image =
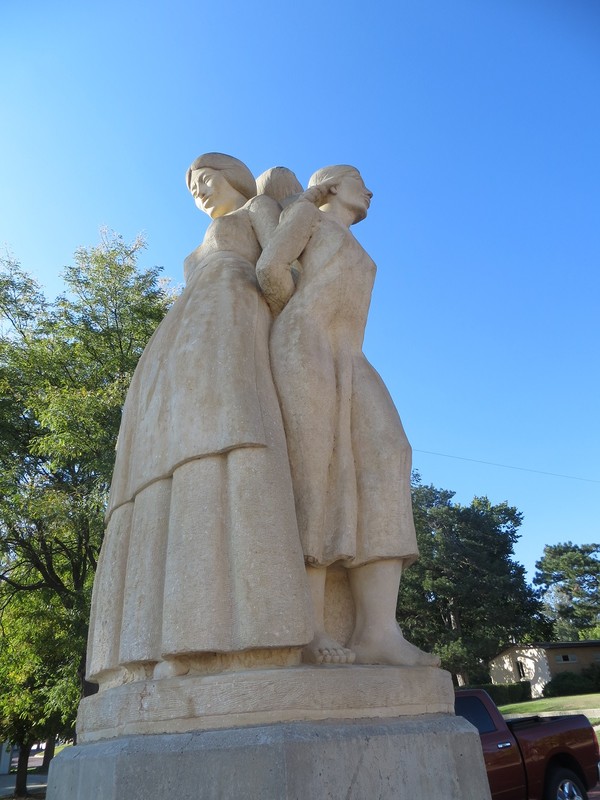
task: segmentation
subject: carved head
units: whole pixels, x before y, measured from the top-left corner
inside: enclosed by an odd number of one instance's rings
[[[208,153],[196,158],[186,173],[186,183],[198,207],[210,215],[213,219],[240,208],[249,199],[256,195],[256,183],[249,169],[239,160],[231,156],[218,153]]]
[[[295,174],[289,168],[278,166],[267,170],[258,177],[256,181],[258,194],[265,194],[273,199],[281,205],[284,206],[297,195],[301,194],[303,189]]]
[[[339,206],[345,208],[353,213],[353,224],[362,220],[366,217],[373,193],[366,187],[358,169],[349,165],[334,165],[319,169],[311,177],[309,181],[309,188],[325,182],[333,182],[329,192],[329,196],[325,197],[320,207],[324,210],[332,210]]]

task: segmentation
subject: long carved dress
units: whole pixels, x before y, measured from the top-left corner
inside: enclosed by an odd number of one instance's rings
[[[413,562],[418,554],[410,496],[411,449],[393,402],[382,380],[361,351],[376,266],[347,228],[303,198],[285,210],[277,233],[257,265],[259,280],[271,270],[281,270],[278,236],[287,261],[298,256],[302,271],[295,291],[273,324],[271,335],[271,362],[286,430],[299,528],[306,562],[321,566],[338,565],[353,567],[384,558],[403,558],[404,567]]]
[[[229,653],[264,648],[291,648],[305,644],[312,635],[302,553],[298,533],[284,431],[269,363],[268,340],[272,317],[256,283],[255,266],[260,250],[253,226],[267,200],[257,198],[242,209],[212,222],[201,246],[186,260],[187,286],[156,331],[138,363],[124,407],[107,515],[107,527],[94,587],[87,662],[88,678],[106,685],[131,679],[137,667],[151,666],[165,657],[201,653]]]

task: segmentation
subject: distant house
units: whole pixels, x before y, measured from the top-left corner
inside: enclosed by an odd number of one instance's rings
[[[576,674],[595,663],[600,665],[600,640],[571,642],[543,642],[526,645],[513,645],[504,650],[489,663],[492,684],[514,683],[526,680],[531,682],[532,698],[541,697],[544,686],[559,672],[570,671]]]

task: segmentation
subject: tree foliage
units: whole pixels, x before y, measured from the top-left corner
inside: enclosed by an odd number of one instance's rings
[[[20,796],[26,792],[27,758],[32,745],[37,741],[72,735],[74,718],[80,697],[78,675],[82,647],[86,643],[73,635],[68,613],[51,592],[44,591],[22,592],[10,598],[10,602],[2,609],[0,648],[0,730],[3,738],[20,747],[16,792]],[[1,591],[3,601],[7,600],[5,587]]]
[[[413,509],[420,553],[419,561],[407,571],[402,580],[398,604],[398,619],[407,636],[424,649],[436,652],[442,657],[442,665],[456,675],[459,683],[485,680],[488,661],[505,646],[515,641],[524,642],[546,637],[550,625],[541,612],[541,604],[534,590],[525,582],[525,569],[512,558],[522,514],[505,503],[494,505],[485,497],[476,497],[468,507],[453,503],[453,492],[421,484],[417,475],[413,484]]]
[[[10,637],[2,641],[5,654],[21,646],[14,615],[26,612],[32,602],[39,617],[55,619],[56,627],[47,629],[48,642],[36,652],[47,654],[55,687],[44,684],[44,708],[53,696],[67,696],[73,679],[71,652],[67,660],[59,642],[64,631],[76,649],[79,677],[82,681],[91,587],[103,533],[103,514],[109,485],[122,405],[135,366],[148,340],[174,298],[159,278],[159,269],[137,270],[137,259],[145,244],[139,238],[129,245],[119,236],[103,231],[99,246],[75,251],[75,264],[65,269],[65,293],[50,304],[32,278],[12,258],[1,259],[0,284],[0,592]],[[58,653],[60,663],[51,662]]]
[[[558,640],[571,640],[600,638],[600,544],[596,543],[577,545],[569,542],[546,546],[542,557],[536,564],[537,572],[533,582],[541,587],[548,615],[555,620],[555,635]]]

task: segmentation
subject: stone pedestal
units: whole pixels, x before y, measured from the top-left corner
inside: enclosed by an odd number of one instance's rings
[[[489,800],[489,793],[478,736],[464,719],[447,715],[430,715],[382,720],[357,720],[283,723],[266,726],[177,734],[127,736],[63,750],[52,764],[47,793],[48,800],[208,800],[351,800],[467,800]]]
[[[367,666],[289,667],[135,682],[111,689],[82,701],[78,723],[80,745],[62,751],[51,764],[47,800],[217,800],[323,800],[329,798],[432,800],[490,800],[478,734],[466,721],[453,715],[453,691],[449,675],[439,669]]]
[[[77,723],[78,741],[84,743],[131,734],[176,733],[267,724],[277,722],[335,719],[351,719],[444,713],[454,713],[454,692],[449,674],[437,668],[422,668],[374,666],[322,665],[240,670],[209,675],[189,675],[159,680],[138,681],[121,685],[84,699],[80,706]]]

